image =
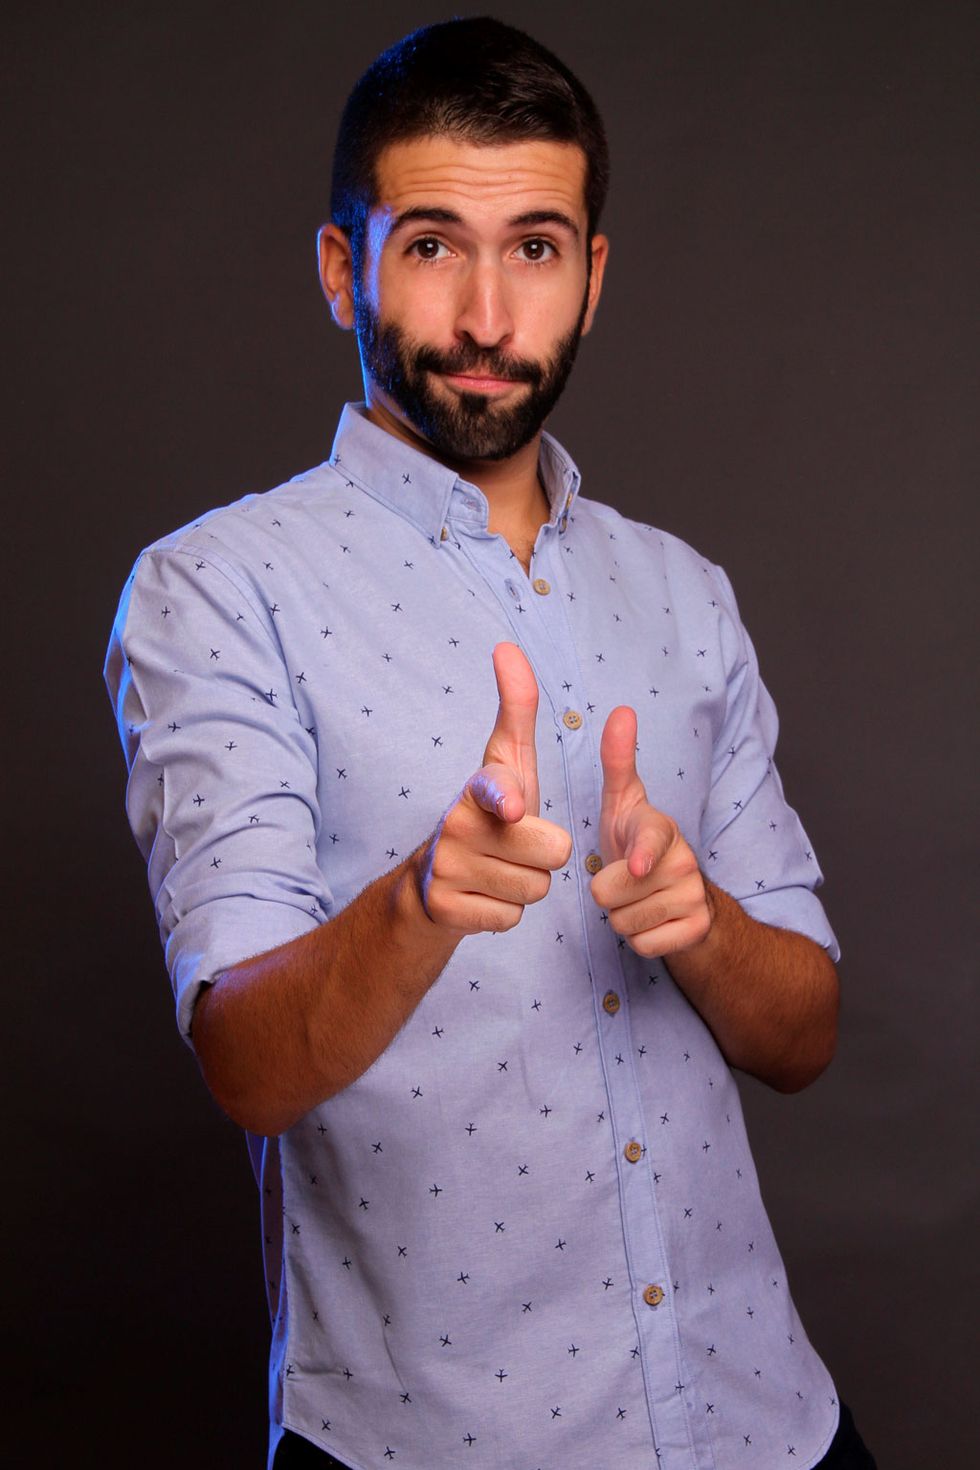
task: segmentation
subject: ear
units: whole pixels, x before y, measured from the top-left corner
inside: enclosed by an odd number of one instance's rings
[[[335,323],[344,330],[352,330],[354,323],[353,282],[353,261],[350,243],[346,234],[336,224],[328,223],[321,227],[317,236],[320,282]]]
[[[591,329],[601,292],[605,267],[608,259],[609,247],[608,237],[602,235],[594,235],[589,246],[592,258],[587,308],[582,330],[583,335]]]

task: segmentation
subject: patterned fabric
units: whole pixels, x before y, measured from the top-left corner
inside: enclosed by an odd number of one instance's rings
[[[820,1460],[817,1470],[876,1470],[876,1462],[857,1430],[848,1405],[841,1400],[839,1424],[827,1454]],[[329,1453],[290,1431],[286,1431],[280,1440],[275,1457],[273,1470],[350,1470]],[[588,1470],[601,1470],[597,1465],[591,1465]]]
[[[490,650],[503,638],[521,644],[542,690],[536,731],[543,813],[573,834],[573,859],[513,932],[467,937],[399,1035],[364,1076],[274,1140],[248,1139],[260,1191],[272,1336],[270,1461],[284,1424],[359,1470],[392,1463],[410,1470],[534,1470],[814,1466],[831,1442],[839,1418],[835,1387],[800,1325],[757,1184],[734,1079],[713,1038],[661,962],[644,962],[612,930],[591,897],[601,791],[598,739],[610,709],[627,702],[639,712],[638,768],[651,803],[674,816],[707,873],[759,920],[804,932],[837,955],[819,900],[817,863],[772,763],[777,721],[725,575],[678,540],[578,494],[579,473],[556,442],[545,435],[540,468],[553,513],[538,535],[529,578],[502,538],[489,534],[482,492],[371,424],[360,406],[347,405],[329,462],[264,495],[252,495],[155,544],[142,555],[124,592],[106,666],[129,768],[129,819],[146,860],[184,1037],[200,987],[237,960],[286,942],[327,920],[423,840],[478,765],[497,710]]]

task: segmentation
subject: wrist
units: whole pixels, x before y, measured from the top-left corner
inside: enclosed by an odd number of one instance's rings
[[[429,935],[435,926],[426,909],[424,898],[424,882],[428,844],[424,843],[404,860],[392,873],[391,899],[393,919],[399,935],[409,943],[418,943],[421,938]]]

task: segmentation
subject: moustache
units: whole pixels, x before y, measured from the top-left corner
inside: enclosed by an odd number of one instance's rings
[[[530,382],[532,387],[537,387],[543,379],[543,370],[540,365],[529,359],[514,358],[499,352],[488,353],[474,344],[463,343],[451,351],[442,352],[430,347],[419,347],[413,355],[415,369],[450,375],[469,374]]]

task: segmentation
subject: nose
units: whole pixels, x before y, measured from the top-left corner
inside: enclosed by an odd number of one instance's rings
[[[513,334],[514,324],[507,286],[498,267],[489,261],[479,262],[473,264],[462,285],[455,325],[456,334],[468,336],[478,345],[487,349],[498,347]]]

